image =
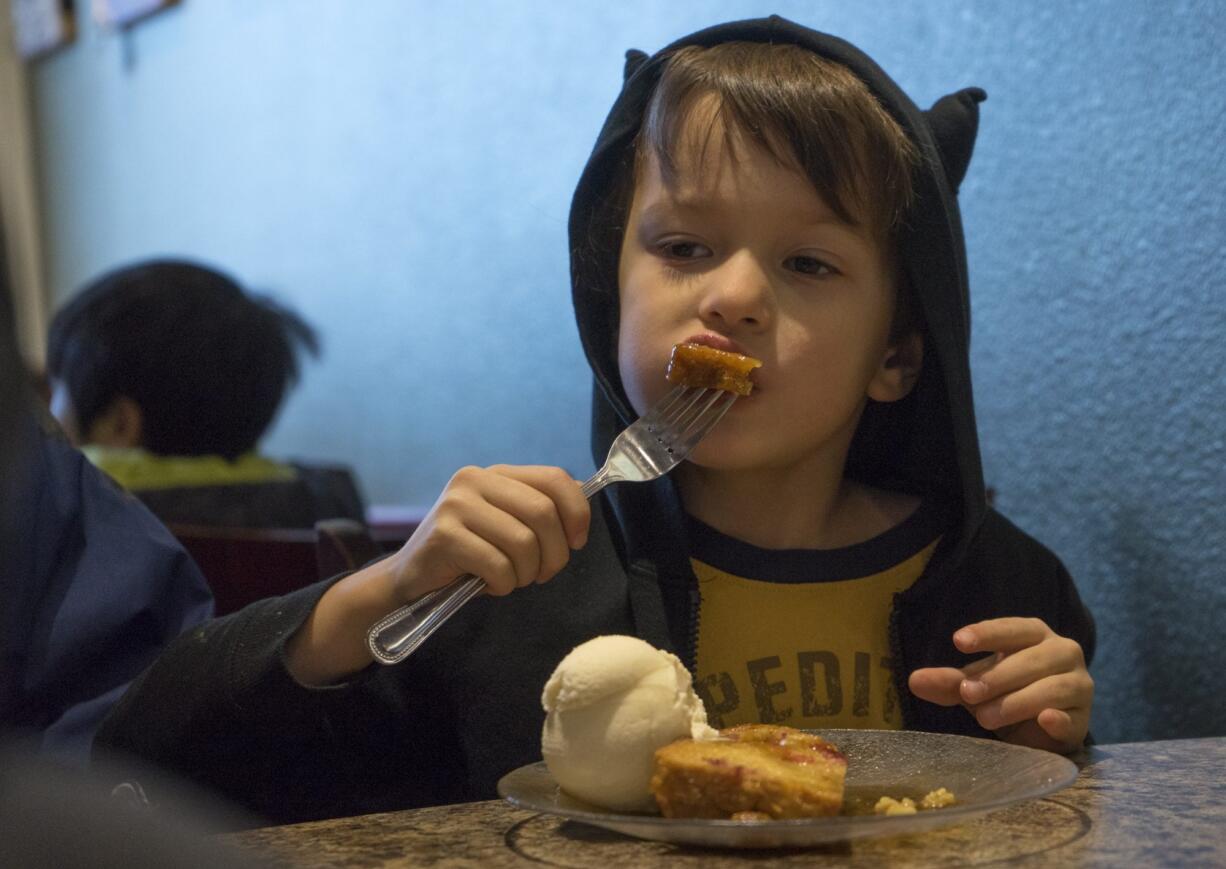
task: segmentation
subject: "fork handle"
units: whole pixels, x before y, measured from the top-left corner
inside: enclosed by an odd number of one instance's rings
[[[471,574],[465,574],[448,585],[432,591],[410,603],[397,609],[375,623],[367,633],[367,646],[377,662],[388,665],[399,663],[411,654],[460,608],[484,591],[485,585],[483,579]],[[582,484],[583,495],[589,498],[617,479],[606,466]]]
[[[414,651],[452,615],[473,598],[481,594],[484,589],[484,581],[472,574],[465,574],[448,585],[430,592],[407,605],[400,607],[374,624],[367,634],[368,648],[376,660],[384,664],[398,664]]]

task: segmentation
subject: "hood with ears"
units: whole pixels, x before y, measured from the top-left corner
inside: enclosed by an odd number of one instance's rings
[[[712,27],[676,41],[651,57],[639,51],[627,52],[622,91],[609,114],[574,195],[569,224],[573,299],[582,344],[594,374],[592,449],[596,465],[601,464],[614,437],[634,416],[619,377],[616,357],[618,318],[618,259],[626,214],[616,187],[633,157],[633,145],[645,110],[670,52],[688,45],[710,46],[734,41],[793,43],[846,67],[858,76],[914,142],[921,158],[915,179],[915,201],[904,218],[897,245],[901,262],[926,324],[924,366],[916,388],[903,400],[890,405],[869,403],[849,455],[848,474],[880,487],[941,498],[958,518],[946,548],[962,548],[981,523],[986,507],[969,372],[970,305],[964,242],[956,193],[969,164],[978,125],[978,104],[987,97],[979,88],[968,88],[941,98],[927,111],[920,110],[871,59],[847,42],[774,16]],[[667,480],[657,485],[618,486],[613,501],[628,529],[629,547],[662,555],[676,527],[678,505]]]

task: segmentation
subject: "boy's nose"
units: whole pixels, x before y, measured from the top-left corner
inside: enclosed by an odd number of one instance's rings
[[[760,327],[768,323],[771,315],[772,293],[767,273],[751,255],[741,252],[725,261],[722,266],[709,274],[699,306],[699,314],[704,321],[730,328],[737,326]]]

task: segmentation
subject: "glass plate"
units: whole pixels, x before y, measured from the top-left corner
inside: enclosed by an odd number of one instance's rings
[[[848,758],[846,789],[848,799],[870,805],[881,795],[918,798],[942,786],[954,793],[957,804],[941,809],[921,811],[913,815],[884,816],[855,814],[808,819],[756,821],[669,819],[654,815],[609,812],[567,795],[558,788],[543,762],[527,765],[505,775],[498,783],[498,794],[518,808],[551,814],[640,838],[690,846],[756,848],[803,847],[863,837],[908,834],[960,823],[994,810],[1047,795],[1074,782],[1079,769],[1064,756],[987,739],[910,731],[814,730],[840,748]]]

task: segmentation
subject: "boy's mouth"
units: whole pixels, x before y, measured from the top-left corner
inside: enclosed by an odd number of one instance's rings
[[[753,353],[743,345],[735,340],[721,334],[707,331],[693,334],[680,343],[689,343],[707,346],[717,350],[754,357]],[[761,390],[759,375],[762,369],[757,367],[747,375],[753,386],[753,392],[748,396],[743,396],[741,400],[751,398]]]
[[[747,349],[732,339],[717,333],[709,332],[701,332],[686,338],[683,343],[690,343],[708,346],[718,350],[746,355],[751,355]]]

